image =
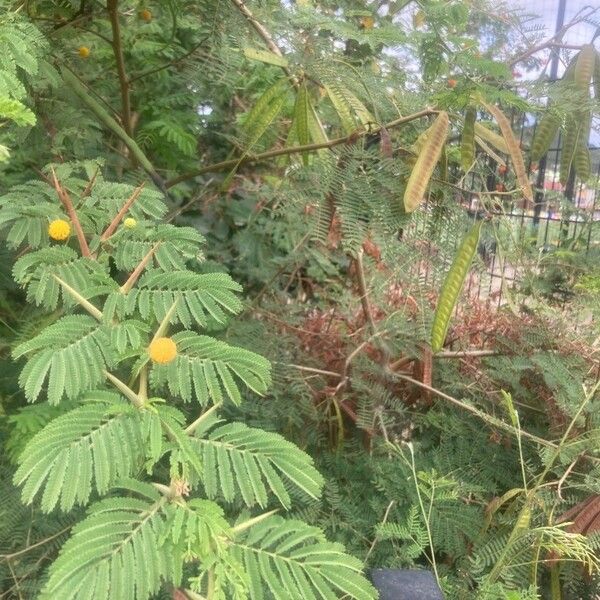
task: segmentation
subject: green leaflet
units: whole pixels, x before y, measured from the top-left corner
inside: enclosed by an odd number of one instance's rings
[[[47,378],[47,396],[50,404],[58,404],[65,394],[70,399],[75,398],[84,391],[92,389],[104,379],[103,370],[114,362],[114,350],[111,346],[107,330],[92,317],[85,315],[67,315],[46,328],[40,334],[16,347],[13,352],[13,357],[17,358],[27,355],[28,360],[19,377],[19,381],[25,392],[27,399],[32,402],[38,399]]]
[[[243,127],[244,140],[248,151],[259,140],[279,113],[283,105],[290,85],[285,77],[277,81],[261,95],[246,117]]]
[[[241,394],[238,384],[238,379],[254,392],[261,395],[265,393],[270,384],[270,363],[261,356],[243,348],[236,347],[207,336],[202,336],[190,331],[183,331],[174,335],[172,339],[177,343],[178,357],[168,365],[153,365],[151,381],[155,383],[166,383],[171,393],[189,401],[194,398],[202,405],[221,402],[226,398],[238,405],[241,401]]]
[[[344,96],[336,86],[324,84],[325,89],[331,102],[339,117],[343,128],[346,133],[351,133],[356,127],[349,104]]]
[[[325,89],[339,117],[343,127],[346,133],[350,133],[356,129],[356,122],[354,116],[356,116],[359,122],[365,127],[375,122],[375,119],[361,101],[349,90],[344,86],[337,82],[330,82],[328,83],[323,83]]]
[[[247,47],[243,51],[245,56],[249,59],[258,61],[277,66],[284,67],[288,67],[288,61],[283,57],[275,54],[269,51]]]
[[[145,446],[144,423],[150,415],[135,410],[117,395],[105,392],[94,392],[88,396],[89,402],[52,420],[29,441],[19,459],[20,465],[14,476],[15,484],[23,486],[22,495],[24,503],[30,504],[39,492],[43,491],[41,505],[43,512],[51,512],[60,501],[60,509],[67,512],[76,504],[86,504],[94,487],[98,494],[104,494],[118,479],[131,476],[139,469],[145,457]]]
[[[19,101],[5,97],[0,97],[0,118],[12,120],[16,124],[21,126],[28,125],[34,125],[36,122],[35,114],[27,107]]]
[[[249,427],[241,423],[229,423],[213,428],[209,433],[199,432],[193,440],[202,461],[204,468],[202,479],[206,493],[209,498],[218,498],[221,493],[228,502],[240,496],[248,507],[256,506],[267,507],[270,492],[287,509],[292,504],[288,489],[295,488],[313,498],[319,498],[324,479],[314,467],[312,459],[297,447],[278,434]]]
[[[477,249],[482,222],[478,222],[473,226],[464,239],[459,248],[444,282],[438,301],[433,322],[431,336],[431,345],[433,353],[442,350],[452,314],[471,264],[474,255]]]
[[[472,165],[475,157],[475,145],[474,136],[475,129],[476,111],[475,107],[471,106],[467,108],[465,117],[461,139],[461,169],[466,172]]]
[[[264,92],[258,100],[245,119],[243,127],[243,141],[246,147],[238,163],[234,166],[221,185],[221,189],[227,189],[229,186],[238,168],[242,161],[264,134],[271,125],[282,109],[285,103],[289,87],[288,82],[286,78],[282,78]]]
[[[324,128],[312,104],[309,104],[308,125],[310,133],[312,140],[316,143],[324,143],[328,142],[328,138]],[[327,153],[326,149],[317,151],[320,153]]]
[[[78,600],[82,598],[93,598],[111,600],[146,600],[157,593],[163,581],[170,581],[177,584],[183,556],[170,545],[162,543],[167,533],[165,508],[167,503],[165,497],[161,498],[151,485],[133,481],[135,490],[143,491],[144,499],[125,495],[103,500],[90,507],[88,516],[73,529],[72,535],[62,548],[60,555],[50,568],[48,580],[40,596],[41,600]]]
[[[346,554],[341,544],[326,542],[320,529],[295,520],[288,520],[278,516],[271,516],[246,529],[231,542],[232,553],[249,574],[257,574],[250,577],[250,598],[257,600],[272,598],[280,600],[326,599],[345,598],[359,600],[370,600],[377,597],[376,591],[362,574],[362,563]],[[257,585],[259,572],[263,576],[264,585]]]
[[[161,323],[175,299],[179,299],[176,309],[171,318],[170,323],[182,323],[187,329],[196,324],[206,328],[209,323],[226,324],[230,315],[239,313],[242,309],[242,304],[237,295],[242,288],[225,273],[209,273],[201,274],[183,270],[176,270],[166,273],[153,269],[146,272],[140,279],[136,287],[126,294],[116,291],[109,295],[104,307],[106,318],[111,319],[115,316],[121,318],[134,314],[137,309],[144,320],[152,318]]]

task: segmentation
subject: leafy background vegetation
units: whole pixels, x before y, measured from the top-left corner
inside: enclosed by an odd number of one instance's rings
[[[600,479],[598,447],[598,248],[581,243],[598,238],[593,224],[541,259],[532,236],[520,236],[503,210],[532,198],[527,167],[542,156],[558,129],[575,132],[563,151],[561,174],[597,186],[573,118],[589,131],[600,95],[600,60],[593,46],[560,48],[519,14],[485,1],[434,0],[382,2],[273,1],[53,2],[2,3],[0,22],[0,236],[0,386],[2,442],[0,510],[2,598],[251,598],[374,597],[364,574],[373,567],[430,568],[448,598],[589,598],[597,594]],[[523,272],[519,286],[503,290],[504,304],[459,293],[464,278],[475,283],[485,270],[485,244],[494,242],[497,253]],[[520,149],[503,119],[514,110],[546,115],[535,136],[527,129]],[[164,366],[149,362],[148,345],[165,334],[177,343],[178,357]],[[544,76],[545,51],[553,44],[568,68],[560,83]],[[66,219],[72,233],[65,242],[48,239],[48,223]],[[461,202],[474,191],[481,200],[475,226]],[[503,194],[487,184],[502,167],[508,171]],[[584,9],[573,19],[598,25],[595,9]],[[525,83],[513,69],[543,73]]]

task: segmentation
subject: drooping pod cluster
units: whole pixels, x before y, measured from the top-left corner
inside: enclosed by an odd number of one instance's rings
[[[442,110],[438,115],[431,127],[427,130],[424,141],[416,162],[412,170],[405,189],[404,198],[404,208],[407,213],[413,212],[420,204],[424,196],[435,167],[439,160],[445,145],[449,127],[449,121],[448,114]]]
[[[573,168],[581,180],[589,179],[591,169],[588,145],[591,123],[591,113],[589,108],[585,107],[571,112],[563,123],[558,115],[553,112],[547,112],[538,124],[531,147],[531,161],[536,162],[547,152],[561,125],[564,125],[563,134],[563,141],[560,160],[560,182],[565,185]],[[569,64],[559,85],[567,85],[574,86],[576,91],[576,102],[585,104],[590,98],[590,86],[593,79],[596,98],[600,98],[600,56],[592,44],[586,44]]]
[[[442,349],[449,325],[451,316],[458,299],[478,245],[482,223],[481,221],[475,224],[464,238],[456,254],[452,265],[445,279],[437,304],[431,332],[431,347],[433,352],[437,352]]]

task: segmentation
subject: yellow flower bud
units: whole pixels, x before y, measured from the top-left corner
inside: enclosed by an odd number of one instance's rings
[[[90,50],[89,48],[85,46],[81,46],[78,50],[78,53],[81,58],[88,58],[90,54]]]
[[[59,241],[65,241],[69,236],[71,231],[71,227],[69,223],[65,220],[61,219],[56,219],[49,223],[48,230],[48,234],[51,239]]]
[[[128,229],[132,229],[136,227],[137,226],[137,222],[134,218],[128,217],[123,222],[124,227]]]
[[[165,364],[169,363],[175,359],[177,355],[177,348],[175,343],[171,338],[165,337],[161,337],[152,341],[148,349],[149,356],[153,362],[160,364]]]

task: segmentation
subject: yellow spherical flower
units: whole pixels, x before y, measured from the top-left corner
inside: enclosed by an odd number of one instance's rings
[[[139,12],[139,17],[143,20],[149,23],[152,19],[152,14],[150,10],[146,9],[143,10]]]
[[[69,236],[71,231],[71,227],[69,223],[65,220],[61,219],[56,219],[49,223],[48,229],[48,233],[50,238],[54,240],[61,241],[66,240]]]
[[[85,46],[81,46],[78,50],[78,53],[81,58],[88,58],[90,54],[90,50],[89,48]]]
[[[136,227],[137,225],[137,221],[133,218],[130,217],[125,219],[123,223],[124,227],[128,229],[132,229]]]
[[[161,337],[152,341],[148,349],[149,356],[154,363],[165,364],[169,363],[175,359],[177,355],[177,348],[175,343],[171,338],[165,337]]]
[[[369,16],[365,16],[360,18],[360,26],[362,29],[366,29],[368,30],[373,29],[374,25],[375,22],[373,17]]]

